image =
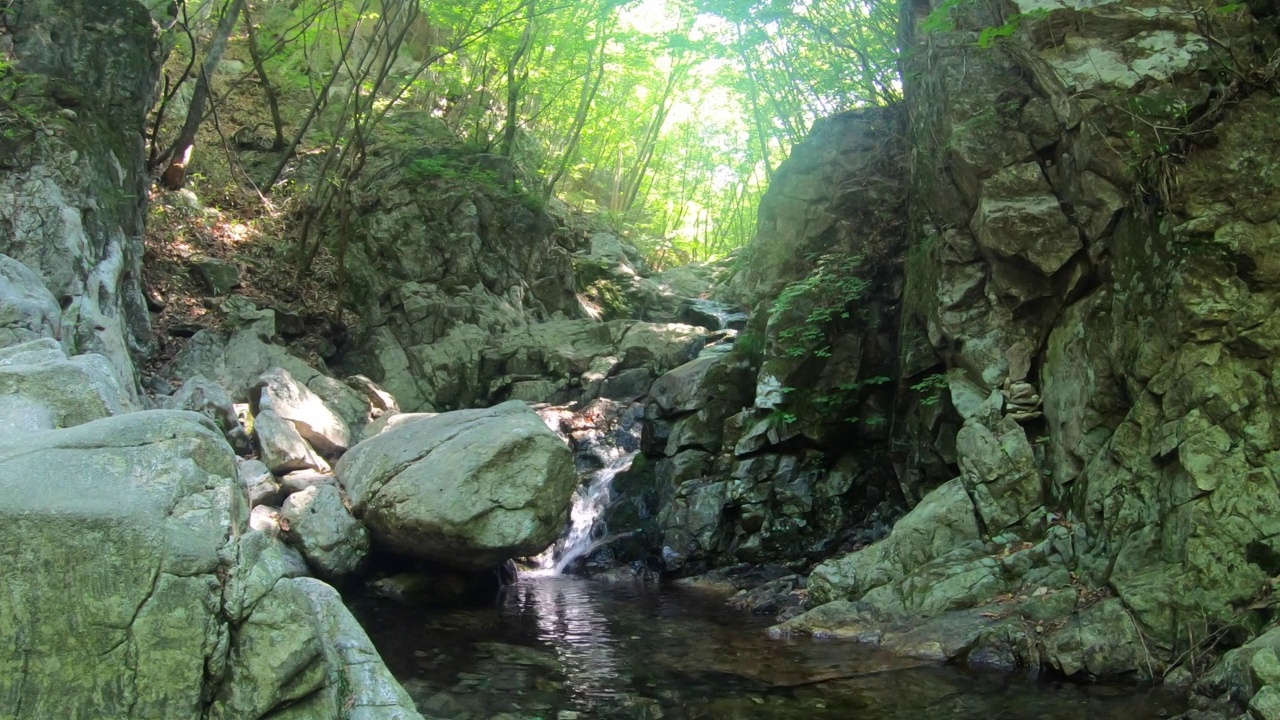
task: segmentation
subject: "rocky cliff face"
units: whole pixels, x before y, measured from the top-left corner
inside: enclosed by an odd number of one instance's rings
[[[778,170],[761,206],[759,232],[720,293],[727,299],[755,306],[731,353],[708,354],[659,378],[651,388],[645,413],[644,458],[614,482],[617,498],[606,520],[613,532],[639,530],[615,548],[624,559],[648,559],[667,572],[685,574],[741,563],[780,565],[795,569],[869,536],[860,523],[894,485],[883,461],[892,403],[897,349],[895,339],[902,288],[899,260],[905,237],[902,113],[892,109],[852,112],[823,120]]]
[[[109,357],[128,396],[136,399],[134,360],[149,344],[149,320],[140,285],[143,210],[147,195],[141,127],[152,102],[162,56],[159,26],[169,24],[168,3],[119,0],[100,2],[24,0],[9,7],[0,23],[0,51],[10,55],[14,65],[3,81],[17,87],[1,114],[4,128],[0,146],[0,252],[26,264],[43,278],[58,310],[48,313],[61,342],[70,353],[95,352]]]
[[[1270,620],[1269,579],[1276,575],[1277,459],[1274,308],[1280,298],[1273,269],[1280,204],[1275,33],[1266,9],[1196,3],[1177,9],[1156,4],[960,3],[908,3],[904,11],[906,111],[909,117],[909,222],[898,377],[902,382],[895,428],[915,447],[936,447],[957,478],[928,493],[884,542],[819,565],[810,580],[810,599],[827,605],[787,627],[810,630],[839,627],[923,653],[921,646],[870,631],[889,617],[931,627],[944,655],[978,662],[1045,664],[1067,674],[1161,673],[1206,651],[1227,627],[1254,631]],[[935,367],[947,401],[927,410],[904,393]],[[923,475],[903,484],[912,500],[937,484]]]
[[[645,371],[647,381],[696,355],[705,331],[681,324],[688,320],[712,325],[690,309],[690,302],[710,285],[709,277],[649,276],[637,252],[612,234],[571,227],[571,213],[563,206],[552,212],[516,185],[518,170],[509,159],[494,155],[469,155],[447,148],[421,150],[415,137],[388,133],[388,140],[369,166],[353,212],[347,254],[349,306],[360,318],[342,364],[382,383],[407,411],[449,410],[487,405],[513,398],[539,402],[590,398],[612,374]],[[393,118],[395,128],[414,127],[415,114]],[[661,324],[635,323],[641,318]]]

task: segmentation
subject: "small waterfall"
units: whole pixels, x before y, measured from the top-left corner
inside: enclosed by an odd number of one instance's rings
[[[635,452],[621,454],[616,463],[592,473],[590,480],[575,493],[568,530],[556,546],[557,552],[547,552],[543,560],[543,569],[548,569],[558,576],[574,561],[589,554],[600,547],[621,537],[608,535],[608,528],[601,517],[609,502],[612,483],[617,474],[630,468]]]
[[[581,410],[565,408],[550,408],[543,412],[543,419],[566,438],[574,449],[580,477],[584,480],[575,493],[566,530],[558,541],[536,558],[541,574],[560,575],[575,561],[588,556],[597,549],[630,533],[610,535],[602,516],[611,501],[611,491],[615,477],[629,469],[634,458],[638,454],[643,406],[601,399],[594,401]]]

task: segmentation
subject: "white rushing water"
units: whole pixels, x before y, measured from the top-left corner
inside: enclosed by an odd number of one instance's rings
[[[620,473],[629,469],[636,452],[620,452],[617,457],[605,467],[594,472],[586,485],[575,491],[568,530],[561,540],[540,558],[542,568],[558,576],[573,562],[618,537],[609,535],[607,526],[602,517],[604,510],[608,507],[613,480]]]
[[[543,411],[544,420],[574,446],[579,459],[579,467],[596,468],[581,472],[582,482],[574,494],[566,530],[558,541],[536,558],[539,569],[533,575],[560,575],[574,562],[623,535],[611,534],[603,517],[611,501],[614,478],[630,468],[634,457],[638,454],[640,425],[635,420],[638,406],[607,401],[598,401],[582,409],[553,408]]]

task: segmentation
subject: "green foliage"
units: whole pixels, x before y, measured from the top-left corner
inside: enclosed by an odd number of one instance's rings
[[[27,75],[18,71],[12,62],[0,56],[0,139],[12,142],[30,134],[39,124],[40,111],[38,107],[23,100],[21,92],[29,79]]]
[[[513,199],[533,211],[545,211],[545,202],[539,197],[528,191],[518,179],[508,186],[502,182],[497,172],[479,167],[464,156],[439,155],[415,160],[407,167],[406,177],[409,181],[417,183],[432,182],[439,182],[447,184],[461,184],[478,186],[489,192]]]
[[[924,33],[954,32],[958,29],[955,18],[955,13],[973,4],[976,0],[945,0],[920,23],[919,30]],[[999,42],[1014,35],[1026,19],[1048,16],[1048,9],[1038,9],[1028,13],[1019,13],[1011,16],[1001,25],[982,28],[976,44],[983,48],[991,48]]]
[[[790,357],[803,357],[809,354],[819,357],[830,357],[829,336],[838,322],[851,317],[851,305],[864,296],[869,283],[861,276],[866,258],[860,254],[841,254],[825,254],[816,260],[814,269],[803,278],[786,286],[772,305],[771,312],[771,323],[796,309],[805,313],[798,323],[779,332],[778,337],[783,353]]]
[[[411,180],[421,182],[430,179],[437,179],[452,182],[481,184],[495,190],[503,190],[496,172],[482,169],[472,164],[459,162],[457,158],[439,156],[423,158],[414,161],[408,166],[407,175]]]
[[[608,213],[657,267],[722,258],[754,237],[757,207],[772,174],[817,119],[854,107],[900,101],[896,8],[893,3],[842,3],[778,0],[629,2],[610,0],[556,3],[545,0],[295,0],[249,3],[254,43],[265,76],[243,84],[252,74],[245,31],[234,34],[227,56],[247,64],[238,93],[257,87],[275,90],[290,131],[304,128],[298,155],[325,151],[325,180],[313,187],[347,185],[363,171],[365,147],[390,146],[393,119],[411,114],[431,121],[419,142],[433,148],[470,144],[477,152],[508,152],[531,187],[515,188],[512,196],[536,211],[554,192],[585,210]],[[418,181],[447,180],[489,185],[491,178],[443,160],[418,162],[410,171]],[[196,40],[195,57],[217,16],[217,3],[187,3],[183,17]],[[194,51],[184,39],[175,46],[169,68],[175,81]],[[310,206],[330,207],[316,195]]]
[[[794,424],[798,421],[798,417],[795,413],[777,408],[775,408],[770,414],[767,419],[775,424],[788,425]]]
[[[1045,9],[1038,9],[1028,13],[1019,13],[1011,16],[1003,25],[983,28],[978,41],[978,45],[983,48],[989,48],[998,42],[1013,36],[1027,18],[1037,18],[1047,16],[1049,11]]]
[[[953,14],[958,9],[964,4],[973,0],[945,0],[926,16],[919,26],[920,31],[926,33],[932,33],[951,32],[957,29]]]
[[[920,399],[921,405],[930,406],[937,404],[943,397],[942,393],[950,386],[946,373],[936,373],[926,377],[919,382],[911,386],[911,390],[924,396]]]
[[[758,362],[764,353],[766,343],[765,338],[761,333],[749,329],[743,331],[734,341],[734,350],[742,354],[754,362]]]
[[[812,402],[819,411],[828,415],[844,415],[843,421],[852,424],[864,421],[853,413],[864,389],[888,383],[893,379],[886,375],[877,375],[857,381],[842,383],[832,390],[813,397]],[[882,416],[873,416],[865,420],[865,424],[871,427],[877,426],[886,421]]]

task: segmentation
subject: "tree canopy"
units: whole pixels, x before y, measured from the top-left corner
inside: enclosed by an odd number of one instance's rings
[[[361,174],[370,137],[390,114],[411,111],[431,120],[434,128],[473,150],[510,155],[534,182],[522,190],[546,202],[553,194],[582,209],[604,213],[660,265],[719,257],[748,241],[754,232],[755,207],[774,170],[816,118],[856,106],[892,102],[898,98],[895,4],[852,0],[187,0],[181,11],[177,48],[186,70],[166,78],[168,95],[186,79],[194,80],[187,120],[167,143],[153,142],[152,161],[170,186],[181,185],[191,146],[191,124],[217,111],[216,97],[206,110],[207,79],[223,50],[228,32],[250,59],[239,80],[259,87],[272,116],[270,147],[283,157],[262,190],[269,193],[289,158],[301,148],[324,151],[323,182],[311,189],[311,204],[320,214],[342,212],[342,188]],[[155,136],[165,121],[162,104]]]

